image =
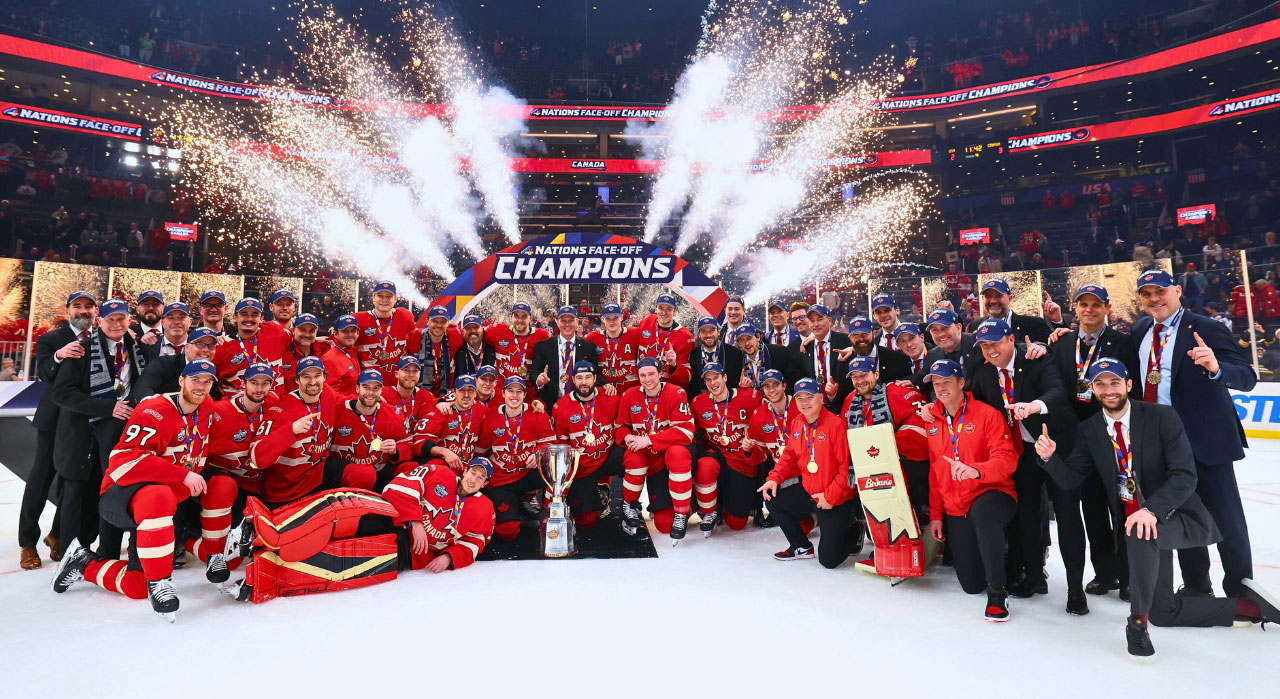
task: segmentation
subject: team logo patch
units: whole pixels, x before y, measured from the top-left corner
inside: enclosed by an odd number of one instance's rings
[[[373,336],[376,332],[376,328],[372,327],[369,327],[364,329],[363,333],[367,336]]]
[[[652,335],[651,331],[646,330],[642,330],[641,333],[642,338],[647,339],[649,339]]]
[[[447,429],[453,430],[458,428],[460,423],[456,420],[452,420],[447,425]]]
[[[292,364],[282,364],[282,369],[285,371],[290,371],[294,368]]]
[[[771,424],[767,424],[762,426],[762,431],[767,434],[774,432],[775,426]]]
[[[344,426],[337,429],[337,433],[341,436],[345,437],[350,435],[352,432],[352,428],[348,426]]]
[[[579,424],[582,420],[582,416],[578,414],[574,414],[569,417],[569,422],[573,424]]]
[[[243,442],[248,438],[249,434],[248,430],[243,429],[236,432],[233,436],[233,441],[238,442]]]
[[[243,353],[236,353],[231,359],[231,363],[234,365],[238,365],[244,363],[246,360],[246,355]]]
[[[975,424],[971,423],[966,423],[963,428],[963,431],[968,434],[971,434],[975,432]]]
[[[504,340],[499,340],[498,345],[498,347],[504,349],[508,347],[510,343],[508,341]]]
[[[506,432],[505,428],[495,428],[493,431],[493,437],[500,437],[504,436]]]
[[[825,441],[826,437],[825,433],[821,432],[816,432],[815,437],[816,441],[822,442]]]
[[[876,446],[872,446],[867,449],[867,453],[869,457],[874,458],[878,457],[881,452]]]
[[[630,406],[630,413],[637,415],[641,413],[641,407],[638,405],[634,405]]]
[[[714,415],[711,411],[706,411],[701,414],[703,420],[709,420],[713,419]]]
[[[938,433],[939,429],[938,427],[934,426],[935,427],[930,427],[928,432],[929,436],[934,436]]]
[[[185,441],[187,437],[187,431],[184,427],[178,434],[176,438],[179,441]]]
[[[447,497],[447,488],[442,484],[435,484],[433,491],[437,497]]]

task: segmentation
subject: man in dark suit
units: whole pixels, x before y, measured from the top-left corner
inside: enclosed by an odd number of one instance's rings
[[[474,375],[481,366],[496,366],[495,348],[483,341],[482,320],[478,315],[469,315],[464,318],[462,333],[464,341],[462,346],[454,353],[454,376],[459,376],[467,374]]]
[[[1010,559],[1014,575],[1008,591],[1015,597],[1029,597],[1035,594],[1047,594],[1047,577],[1044,570],[1047,521],[1043,492],[1046,484],[1057,515],[1059,541],[1066,571],[1068,590],[1067,610],[1074,614],[1088,613],[1083,587],[1084,549],[1085,536],[1077,497],[1046,480],[1034,453],[1035,437],[1045,424],[1056,439],[1069,444],[1074,434],[1077,421],[1068,404],[1067,392],[1051,359],[1044,356],[1042,348],[1035,346],[1028,357],[1026,347],[1016,341],[1008,324],[1001,319],[987,319],[974,335],[985,361],[966,366],[966,382],[975,398],[1005,413],[1012,429],[1015,449],[1019,454],[1018,466],[1014,476],[1018,506],[1010,538]]]
[[[53,399],[52,386],[61,363],[66,360],[83,356],[84,348],[78,341],[88,336],[97,319],[97,298],[87,291],[76,291],[69,296],[67,303],[67,323],[45,333],[37,340],[35,362],[36,376],[47,385],[38,405],[34,420],[37,431],[36,454],[24,490],[20,510],[18,534],[21,551],[20,564],[23,569],[41,568],[41,560],[36,547],[40,530],[39,520],[57,472],[53,465],[53,454],[60,409]],[[45,542],[50,548],[50,558],[55,561],[61,558],[61,544],[59,538],[60,516],[56,516]]]
[[[1173,408],[1129,399],[1133,384],[1122,361],[1104,357],[1093,362],[1086,377],[1091,390],[1101,409],[1079,425],[1073,449],[1061,449],[1043,428],[1035,446],[1044,468],[1061,486],[1074,487],[1095,474],[1103,482],[1116,526],[1113,532],[1128,560],[1131,597],[1126,632],[1129,657],[1142,662],[1156,655],[1149,637],[1148,622],[1157,626],[1231,626],[1238,616],[1254,621],[1276,621],[1280,613],[1259,586],[1248,578],[1241,579],[1239,599],[1174,594],[1172,550],[1206,546],[1221,537],[1212,517],[1196,493],[1196,464],[1183,425]]]
[[[133,408],[127,397],[133,384],[141,374],[144,364],[133,338],[127,333],[129,318],[127,301],[113,299],[103,303],[99,309],[98,330],[80,342],[84,351],[81,356],[66,359],[58,370],[53,387],[53,397],[60,410],[53,456],[54,465],[62,482],[62,491],[59,503],[61,518],[59,539],[67,546],[74,537],[88,548],[101,532],[99,554],[108,558],[119,558],[120,530],[104,526],[99,533],[97,504],[99,487],[111,450],[119,439]],[[96,449],[97,461],[85,457]]]
[[[981,294],[986,317],[976,318],[970,323],[969,332],[973,333],[984,320],[996,318],[1004,320],[1012,329],[1018,341],[1023,342],[1029,338],[1031,342],[1047,343],[1050,332],[1050,325],[1040,316],[1025,316],[1014,313],[1011,309],[1012,298],[1009,284],[1004,279],[992,278],[983,284]]]
[[[929,349],[925,357],[925,374],[936,361],[947,359],[957,362],[962,368],[981,363],[983,361],[972,333],[964,332],[960,317],[950,308],[937,308],[926,319],[926,330],[933,340],[934,346]],[[930,382],[924,382],[921,389],[928,398],[933,399],[933,390]]]
[[[1052,358],[1067,391],[1073,398],[1069,401],[1078,420],[1082,421],[1102,410],[1088,387],[1086,375],[1092,363],[1105,356],[1122,362],[1131,377],[1138,375],[1137,351],[1131,337],[1108,326],[1107,321],[1111,309],[1108,290],[1101,285],[1087,284],[1077,290],[1073,303],[1078,329],[1056,329],[1050,337]],[[1080,491],[1081,504],[1089,545],[1089,553],[1095,577],[1084,587],[1087,594],[1101,595],[1118,588],[1123,600],[1128,597],[1127,566],[1111,534],[1113,528],[1104,485],[1098,475],[1094,473],[1084,478]]]
[[[771,300],[767,309],[768,319],[764,334],[766,343],[786,347],[794,340],[800,338],[800,333],[792,326],[788,317],[788,305],[779,300]]]
[[[561,397],[572,392],[572,368],[578,361],[589,361],[596,367],[597,381],[602,383],[595,345],[582,338],[578,333],[577,310],[569,304],[560,309],[557,321],[559,332],[556,336],[540,341],[535,346],[529,374],[535,377],[538,396],[549,411]]]
[[[738,329],[735,343],[743,355],[743,364],[742,379],[737,386],[741,388],[753,388],[760,391],[765,371],[776,369],[782,373],[788,392],[793,391],[795,381],[807,377],[811,378],[812,365],[804,361],[801,356],[786,347],[762,342],[759,332],[749,323]]]
[[[898,380],[899,384],[905,381],[918,388],[925,384],[924,377],[928,375],[929,364],[926,360],[929,348],[925,345],[924,334],[917,323],[901,323],[896,327],[895,347],[907,357],[909,373],[907,377]]]
[[[900,319],[900,309],[897,305],[894,295],[890,293],[879,293],[873,297],[871,305],[871,314],[876,326],[873,341],[877,346],[898,350],[902,350],[897,343],[898,336],[902,323]],[[921,338],[927,341],[929,338]]]
[[[856,316],[849,323],[849,335],[852,351],[843,353],[840,358],[847,361],[852,355],[874,357],[877,361],[880,380],[887,383],[911,376],[911,363],[903,352],[877,345],[874,340],[874,327],[872,321],[864,316]]]
[[[703,366],[712,363],[720,363],[724,371],[724,379],[727,386],[734,387],[740,385],[744,363],[743,353],[736,347],[721,340],[721,328],[712,316],[703,316],[696,322],[696,344],[690,354],[690,360],[692,376],[687,387],[687,393],[690,400],[706,390],[701,375]]]
[[[803,360],[811,370],[822,391],[827,409],[835,413],[839,412],[847,395],[853,388],[847,377],[848,353],[843,360],[837,354],[842,350],[851,348],[852,344],[848,335],[830,330],[832,323],[827,306],[816,304],[807,309],[807,319],[811,332],[810,336],[794,339],[787,348],[802,355]]]
[[[1139,299],[1149,316],[1135,322],[1132,336],[1138,346],[1138,359],[1143,373],[1135,383],[1135,391],[1143,401],[1171,405],[1181,418],[1196,462],[1196,491],[1223,534],[1218,549],[1224,570],[1223,591],[1231,597],[1241,594],[1240,580],[1252,577],[1251,545],[1232,463],[1244,457],[1245,435],[1228,390],[1251,391],[1257,382],[1252,368],[1236,347],[1230,331],[1220,322],[1181,308],[1181,290],[1169,273],[1155,269],[1138,276]],[[1184,586],[1183,594],[1212,594],[1207,547],[1178,551]]]
[[[133,384],[130,394],[130,399],[135,405],[142,400],[154,395],[179,391],[179,378],[188,362],[197,359],[212,360],[218,346],[216,335],[206,327],[200,326],[190,331],[183,346],[183,354],[162,356],[148,362],[140,377]],[[214,401],[221,400],[223,394],[220,386],[215,384],[210,391],[210,396]]]

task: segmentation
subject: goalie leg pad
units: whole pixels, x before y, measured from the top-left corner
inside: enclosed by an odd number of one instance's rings
[[[278,552],[267,550],[256,551],[252,562],[246,569],[246,584],[252,585],[252,602],[262,603],[275,598],[358,588],[393,580],[397,577],[399,567],[397,538],[393,532],[371,536],[343,539],[327,543],[307,558],[296,561],[285,560]]]
[[[306,497],[272,511],[267,511],[257,499],[250,497],[245,511],[255,517],[256,544],[275,552],[284,561],[302,561],[322,550],[330,541],[354,537],[361,518],[367,515],[379,515],[393,518],[397,515],[394,507],[375,492],[356,489],[334,489]]]

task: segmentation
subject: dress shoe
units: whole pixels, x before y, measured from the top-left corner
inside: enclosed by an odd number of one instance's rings
[[[1127,656],[1131,661],[1144,664],[1152,662],[1155,658],[1156,653],[1150,639],[1147,621],[1130,617],[1126,623]]]
[[[1037,574],[1029,574],[1020,579],[1016,585],[1008,585],[1008,591],[1009,595],[1016,598],[1029,598],[1037,594],[1047,594],[1047,580],[1043,573]]]
[[[1091,595],[1104,595],[1112,590],[1116,590],[1120,588],[1119,582],[1114,578],[1105,579],[1101,577],[1096,577],[1085,586],[1084,591]]]
[[[1185,584],[1180,586],[1176,593],[1177,597],[1213,597],[1212,585],[1207,589],[1201,589]]]
[[[35,547],[22,547],[20,555],[20,565],[22,569],[27,570],[37,569],[42,567],[42,562],[37,550]]]
[[[1120,587],[1119,592],[1119,600],[1126,602],[1130,601],[1130,589],[1127,583]]]
[[[1089,609],[1086,596],[1084,590],[1077,588],[1068,590],[1066,610],[1069,614],[1076,616],[1082,616],[1089,613]]]
[[[44,543],[50,548],[49,556],[51,560],[56,562],[61,560],[63,553],[60,541],[51,535],[47,535],[44,539]]]

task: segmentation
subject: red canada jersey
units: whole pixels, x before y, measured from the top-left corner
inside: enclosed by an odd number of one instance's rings
[[[485,417],[485,427],[480,439],[480,452],[488,454],[495,470],[486,487],[491,488],[516,482],[526,474],[529,468],[527,464],[528,457],[541,451],[542,447],[554,441],[555,436],[546,413],[536,413],[531,409],[525,408],[517,419],[506,416],[504,404],[500,403],[489,409]]]
[[[469,410],[461,411],[456,408],[447,413],[436,411],[431,413],[424,423],[420,423],[416,430],[415,454],[424,460],[435,458],[429,454],[431,446],[439,446],[451,450],[465,463],[469,462],[473,457],[484,453],[480,448],[480,437],[486,430],[487,408],[474,404]]]
[[[251,466],[264,471],[260,481],[260,491],[263,499],[271,503],[285,503],[311,493],[322,484],[324,463],[329,454],[329,448],[339,397],[327,386],[317,403],[307,405],[296,391],[287,394],[267,409],[257,437],[250,448]],[[308,430],[299,435],[293,434],[293,422],[310,413],[319,413]]]
[[[406,434],[416,439],[417,426],[427,419],[436,408],[437,402],[434,396],[427,390],[416,387],[411,391],[408,397],[402,396],[394,384],[384,385],[382,396],[383,400],[394,409],[398,418],[402,421]]]
[[[292,341],[291,335],[276,325],[267,326],[263,325],[253,337],[245,339],[236,335],[221,344],[216,350],[213,358],[218,374],[218,379],[224,395],[230,395],[243,390],[243,373],[250,364],[260,362],[267,363],[272,367],[277,387],[281,385],[282,377],[282,361],[285,349]]]
[[[293,342],[289,343],[283,350],[279,385],[277,390],[283,395],[297,389],[296,378],[296,365],[302,359],[308,356],[324,357],[333,345],[327,340],[316,339],[308,350],[304,351]]]
[[[747,437],[751,417],[762,402],[764,396],[753,389],[730,389],[726,402],[716,402],[707,391],[693,398],[691,408],[696,426],[703,436],[708,447],[720,452],[729,466],[740,473],[754,477],[758,460],[755,449],[742,449],[742,440]],[[728,438],[727,444],[722,440]]]
[[[538,342],[551,337],[550,333],[543,328],[531,327],[527,335],[517,336],[509,325],[499,323],[484,329],[484,341],[494,347],[496,367],[501,382],[511,375],[526,376],[531,365],[534,348]]]
[[[234,478],[241,489],[256,494],[260,492],[259,483],[263,472],[253,467],[249,456],[251,448],[269,406],[280,400],[276,394],[271,393],[259,411],[247,413],[241,395],[229,396],[213,404],[213,418],[209,441],[207,465],[225,472]]]
[[[458,569],[471,564],[487,544],[494,528],[495,518],[494,508],[490,499],[479,492],[467,497],[459,497],[457,490],[459,478],[449,468],[421,465],[409,472],[396,476],[383,491],[383,497],[397,509],[397,524],[419,521],[423,523],[433,555],[449,554],[454,568]],[[415,555],[414,568],[419,563]]]
[[[597,347],[598,365],[605,382],[614,385],[620,394],[631,387],[638,385],[637,369],[636,364],[641,340],[640,331],[635,328],[623,328],[618,338],[610,338],[603,329],[590,332],[584,338]]]
[[[881,383],[875,386],[869,399],[854,391],[847,396],[841,412],[849,429],[869,425],[889,423],[895,427],[895,440],[900,458],[916,461],[926,461],[928,457],[928,444],[923,420],[916,412],[929,402],[915,387]]]
[[[756,449],[757,458],[770,458],[776,462],[781,455],[785,444],[788,426],[799,413],[793,400],[788,399],[787,408],[780,415],[775,413],[770,405],[766,403],[756,408],[749,421],[748,437],[759,444]]]
[[[691,332],[677,323],[670,328],[659,328],[656,316],[651,314],[640,322],[638,329],[640,337],[637,353],[637,359],[646,358],[658,359],[664,379],[683,388],[687,386],[691,378],[690,354],[694,348],[695,342]],[[663,356],[667,350],[674,350],[676,354],[676,366],[666,366]]]
[[[326,385],[332,388],[337,394],[339,398],[350,399],[355,397],[359,368],[359,361],[355,351],[351,348],[347,348],[335,343],[330,350],[323,355],[326,372]]]
[[[623,394],[619,402],[615,438],[619,444],[624,444],[628,435],[648,436],[652,443],[649,453],[660,453],[671,447],[691,444],[694,433],[694,425],[685,389],[673,384],[662,383],[656,397],[649,397],[640,386],[634,387]]]
[[[181,501],[190,494],[181,484],[189,471],[199,472],[205,464],[212,416],[211,401],[207,400],[190,413],[183,413],[178,406],[179,392],[149,396],[136,406],[125,426],[122,436],[110,453],[107,468],[100,486],[100,495],[113,485],[128,486],[143,483],[163,484],[174,487]]]
[[[407,308],[393,308],[390,318],[378,318],[372,311],[362,311],[354,314],[361,332],[356,344],[357,354],[362,368],[378,368],[383,374],[385,384],[394,383],[397,362],[401,357],[411,355],[417,350],[416,344],[420,341],[421,331],[417,327],[412,313]]]
[[[555,426],[557,442],[582,451],[578,467],[578,478],[588,476],[602,466],[614,442],[614,429],[621,395],[610,396],[597,389],[590,400],[581,400],[574,391],[559,399],[553,408],[553,422]]]
[[[329,449],[330,453],[350,463],[374,465],[379,471],[385,464],[411,460],[413,456],[413,444],[396,409],[380,400],[373,416],[364,416],[357,412],[355,399],[341,401],[336,407],[332,437]],[[371,448],[374,439],[395,440],[397,451],[389,455]]]

